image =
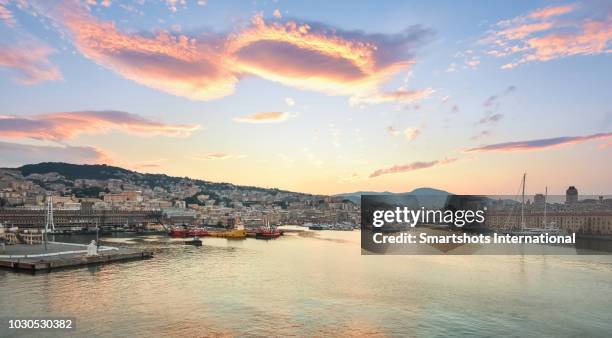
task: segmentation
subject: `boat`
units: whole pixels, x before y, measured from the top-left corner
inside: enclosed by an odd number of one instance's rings
[[[168,233],[170,237],[181,238],[188,237],[188,231],[186,228],[182,227],[173,227]]]
[[[202,241],[197,237],[193,237],[193,238],[184,242],[184,244],[189,245],[198,246],[202,246]]]
[[[347,222],[344,222],[340,223],[331,223],[327,224],[323,223],[319,223],[311,224],[313,223],[308,223],[308,228],[311,230],[333,230],[348,231],[352,231],[354,227],[351,223]]]
[[[264,218],[263,226],[249,231],[250,232],[249,237],[254,237],[257,239],[272,239],[280,237],[283,234],[282,230],[278,229],[275,227],[271,226],[269,218]]]
[[[309,230],[324,230],[323,226],[320,224],[314,224],[310,226],[309,225]]]
[[[351,231],[354,229],[354,225],[348,222],[342,222],[340,223],[336,223],[330,226],[329,230],[347,231]]]
[[[246,230],[242,229],[230,229],[232,230],[220,231],[211,231],[207,233],[207,236],[214,237],[218,237],[232,239],[242,239],[247,237],[247,233]]]
[[[192,228],[178,227],[174,227],[168,233],[170,237],[180,238],[193,237],[203,237],[208,235],[208,231],[202,228]]]
[[[278,229],[269,227],[267,228],[260,228],[256,233],[256,238],[259,239],[272,239],[280,237],[282,235],[282,231]]]
[[[195,228],[193,229],[189,229],[188,232],[188,236],[199,237],[203,237],[208,235],[208,231],[202,228]]]
[[[524,208],[525,206],[525,195],[526,173],[524,173],[521,184],[522,193],[521,200],[521,214],[520,229],[516,230],[511,230],[507,232],[507,234],[514,235],[532,236],[547,235],[545,236],[554,235],[562,235],[563,231],[553,222],[549,223],[547,221],[547,187],[545,188],[544,209],[544,214],[543,227],[526,227],[525,224]]]

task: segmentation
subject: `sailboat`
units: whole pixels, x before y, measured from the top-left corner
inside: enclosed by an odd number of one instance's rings
[[[525,227],[525,217],[524,213],[525,205],[525,194],[526,176],[525,172],[522,179],[521,188],[522,192],[521,199],[521,213],[520,230],[516,231],[510,231],[509,234],[514,235],[528,235],[535,236],[543,234],[553,235],[557,235],[562,234],[562,230],[557,226],[553,223],[547,224],[547,187],[545,188],[544,209],[544,214],[543,227]]]

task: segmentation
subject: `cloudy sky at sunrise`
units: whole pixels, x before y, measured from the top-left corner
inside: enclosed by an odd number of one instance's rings
[[[408,191],[425,185],[459,193],[515,194],[523,172],[528,172],[527,191],[560,194],[573,184],[584,194],[612,193],[612,3],[608,1],[437,2],[433,7],[421,1],[147,1],[30,1],[0,0],[0,166],[10,167],[39,162],[106,163],[140,171],[323,194],[368,190]]]

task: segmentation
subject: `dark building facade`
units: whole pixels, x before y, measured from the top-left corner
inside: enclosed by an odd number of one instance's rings
[[[570,186],[566,191],[566,204],[576,204],[578,201],[578,192],[575,186]]]
[[[54,210],[53,217],[56,230],[63,231],[71,231],[84,230],[89,228],[93,228],[99,225],[100,227],[137,226],[144,225],[148,223],[160,223],[162,220],[162,214],[160,210],[131,210],[109,209],[94,209],[85,207],[80,209],[72,210],[66,210],[58,209]],[[13,226],[21,228],[28,228],[39,229],[45,226],[46,220],[46,209],[10,208],[0,208],[0,223],[7,227]]]

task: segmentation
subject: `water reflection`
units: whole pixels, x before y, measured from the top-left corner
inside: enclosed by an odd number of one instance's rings
[[[0,272],[0,297],[4,304],[19,304],[1,308],[0,316],[50,315],[77,317],[77,331],[69,333],[75,336],[127,336],[142,335],[165,336],[237,336],[304,335],[308,336],[419,335],[424,336],[491,335],[589,335],[604,336],[612,331],[609,315],[612,311],[612,258],[605,256],[360,256],[359,232],[324,232],[292,234],[270,241],[253,240],[231,241],[220,238],[205,238],[203,248],[181,245],[179,241],[157,236],[137,238],[109,238],[105,240],[156,250],[154,259],[59,271],[49,274],[26,275]],[[88,239],[73,237],[74,242]]]

